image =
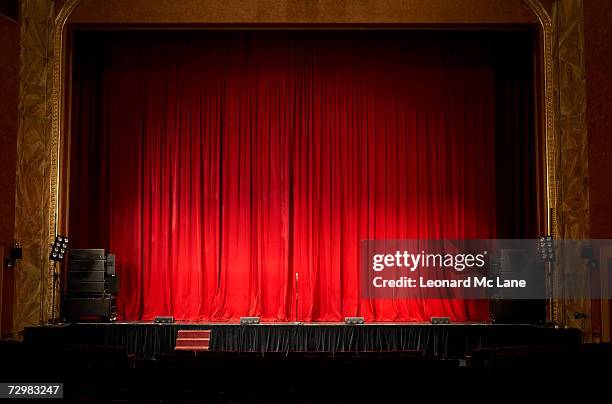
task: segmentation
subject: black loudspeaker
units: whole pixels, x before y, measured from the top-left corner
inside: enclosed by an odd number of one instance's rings
[[[116,274],[115,269],[115,255],[113,254],[108,254],[106,258],[106,273],[109,275],[114,275]]]
[[[70,256],[71,260],[76,260],[74,261],[83,260],[105,260],[106,257],[104,249],[72,249],[70,252]]]
[[[10,259],[12,259],[13,261],[17,260],[22,259],[22,255],[23,255],[21,247],[14,247],[10,249],[10,255],[9,253]]]
[[[105,293],[106,289],[106,284],[103,280],[102,282],[70,282],[70,293],[73,295],[101,295]]]
[[[510,300],[494,299],[491,303],[491,318],[494,323],[499,324],[540,324],[544,322],[546,318],[546,301],[542,299],[534,300]]]
[[[69,318],[74,319],[83,319],[100,318],[106,320],[111,319],[111,313],[112,299],[109,295],[102,297],[72,297],[66,301],[66,313]]]
[[[68,276],[68,292],[70,296],[86,297],[83,295],[96,295],[90,297],[98,297],[105,293],[105,261],[98,259],[75,259],[71,253],[70,268]],[[84,256],[80,251],[90,251],[88,250],[76,250],[78,258]]]
[[[546,319],[546,301],[543,299],[532,300],[526,299],[505,299],[495,298],[490,301],[490,316],[493,323],[500,324],[542,324]],[[500,269],[499,273],[494,274],[506,278],[513,278],[518,274],[522,274],[526,268],[533,267],[529,262],[529,255],[525,250],[517,249],[503,249],[501,252]],[[544,286],[544,269],[542,264],[541,272],[537,275],[542,278],[537,282]],[[541,294],[544,295],[544,289]]]
[[[113,321],[116,317],[115,295],[118,291],[118,281],[115,272],[115,255],[106,255],[104,249],[76,249],[71,251],[70,258],[70,269],[68,273],[67,294],[64,313],[66,318],[70,320],[88,320],[100,318]]]
[[[101,260],[97,259],[93,260],[75,260],[71,254],[70,265],[70,271],[99,271],[103,273],[105,272],[105,260]]]
[[[155,316],[154,322],[157,324],[163,324],[172,323],[174,322],[174,318],[171,316],[157,316],[156,318]]]
[[[109,293],[113,295],[117,295],[119,290],[119,287],[117,275],[112,274],[114,275],[107,275],[106,280],[106,289],[107,293]]]
[[[104,271],[69,271],[69,283],[71,284],[74,282],[104,282],[106,277]]]

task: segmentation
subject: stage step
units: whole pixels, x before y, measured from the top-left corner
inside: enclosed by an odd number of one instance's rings
[[[211,330],[178,330],[178,333],[177,338],[210,338],[211,332]]]
[[[179,330],[177,336],[175,350],[188,351],[205,351],[209,349],[210,344],[211,330]]]
[[[191,347],[187,346],[176,346],[175,349],[175,351],[189,351],[193,352],[200,351],[207,351],[209,350],[209,346],[195,346]]]
[[[187,347],[204,346],[208,346],[209,344],[209,338],[177,338],[176,342],[176,346]]]

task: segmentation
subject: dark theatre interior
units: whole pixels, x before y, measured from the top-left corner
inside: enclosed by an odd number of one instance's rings
[[[498,399],[514,394],[548,397],[594,393],[607,402],[612,364],[612,135],[612,6],[605,0],[175,0],[1,0],[0,13],[0,399],[53,398],[76,402],[235,403],[398,402],[420,395]]]

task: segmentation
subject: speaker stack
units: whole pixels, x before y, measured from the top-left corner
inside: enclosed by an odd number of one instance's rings
[[[116,297],[118,290],[118,282],[115,270],[115,256],[111,254],[106,254],[104,249],[73,249],[70,253],[70,259],[65,306],[65,317],[71,321],[114,321],[116,317]]]
[[[490,317],[492,322],[498,324],[530,324],[539,325],[545,322],[546,316],[546,302],[542,299],[502,299],[494,296],[490,301]],[[500,257],[491,261],[492,267],[492,275],[500,276],[503,279],[513,279],[517,274],[521,274],[524,269],[533,266],[527,263],[528,256],[525,250],[515,249],[502,249]],[[540,283],[544,284],[543,279]],[[544,296],[544,290],[541,295]],[[542,277],[544,273],[542,269]]]

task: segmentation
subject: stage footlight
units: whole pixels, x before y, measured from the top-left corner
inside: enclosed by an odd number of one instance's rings
[[[174,317],[172,316],[157,316],[156,318],[155,316],[154,323],[157,324],[167,324],[174,323]]]
[[[345,324],[350,325],[361,324],[365,324],[364,318],[362,317],[345,317]]]
[[[69,239],[67,236],[57,235],[54,242],[51,246],[51,252],[50,250],[49,260],[57,262],[63,261],[66,255],[69,248]]]
[[[431,324],[450,324],[451,322],[449,317],[431,317],[430,322],[431,320]]]
[[[260,322],[260,318],[258,317],[240,317],[240,324],[242,325],[246,325],[259,324]]]

